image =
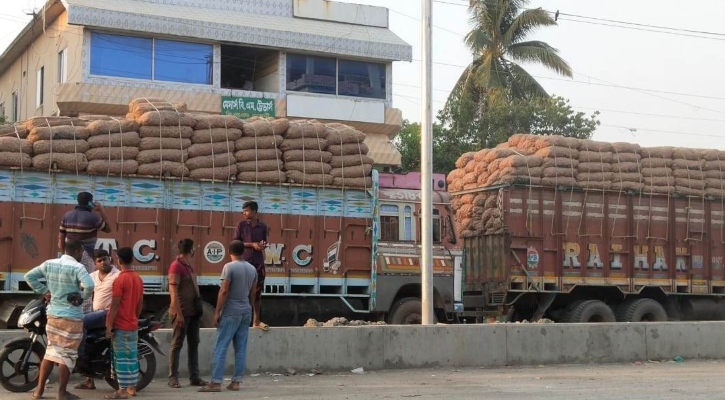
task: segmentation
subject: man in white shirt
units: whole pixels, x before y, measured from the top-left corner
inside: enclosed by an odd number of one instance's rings
[[[118,269],[111,264],[111,258],[106,250],[99,249],[94,252],[94,262],[96,269],[90,275],[95,285],[93,295],[93,313],[86,314],[86,318],[103,318],[105,321],[105,311],[109,311],[112,301],[113,283],[120,273]],[[95,384],[93,378],[87,377],[85,383],[80,383],[75,386],[75,389],[87,389],[91,390],[95,389]]]

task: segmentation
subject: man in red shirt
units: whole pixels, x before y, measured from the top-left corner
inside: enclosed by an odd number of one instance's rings
[[[142,312],[143,294],[143,282],[139,275],[132,269],[133,251],[129,246],[117,250],[118,264],[121,268],[121,272],[113,283],[112,300],[106,323],[106,338],[112,338],[113,359],[115,372],[119,387],[118,391],[103,397],[106,399],[125,399],[136,394],[135,388],[139,369],[137,357],[138,327],[138,318]]]

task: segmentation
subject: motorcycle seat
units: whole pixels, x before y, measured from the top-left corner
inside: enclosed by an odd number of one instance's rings
[[[144,327],[149,325],[149,319],[140,319],[139,318],[138,323],[139,328]]]
[[[103,310],[89,313],[85,315],[83,320],[85,329],[89,332],[99,330],[105,330],[106,326],[106,321],[107,311]]]

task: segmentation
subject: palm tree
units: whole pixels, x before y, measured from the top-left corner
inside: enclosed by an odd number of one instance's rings
[[[451,93],[446,105],[447,112],[466,119],[465,114],[473,118],[492,102],[537,97],[548,97],[547,91],[518,63],[537,63],[545,66],[566,77],[572,77],[571,67],[558,54],[558,50],[541,41],[527,39],[530,33],[540,27],[558,25],[548,12],[540,8],[534,9],[524,9],[529,0],[470,0],[469,11],[475,28],[463,39],[474,55],[474,60],[463,72]],[[467,111],[462,109],[466,104],[470,107]],[[457,124],[464,122],[458,118]]]

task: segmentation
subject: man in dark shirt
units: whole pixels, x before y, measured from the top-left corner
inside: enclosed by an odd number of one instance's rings
[[[245,250],[242,259],[253,265],[257,271],[257,288],[255,293],[255,297],[253,312],[253,326],[266,330],[270,327],[267,324],[260,322],[261,302],[261,294],[264,288],[264,283],[266,275],[265,266],[265,248],[267,247],[268,229],[264,223],[259,221],[258,212],[258,204],[252,200],[243,204],[243,219],[236,228],[233,240],[243,241]]]

